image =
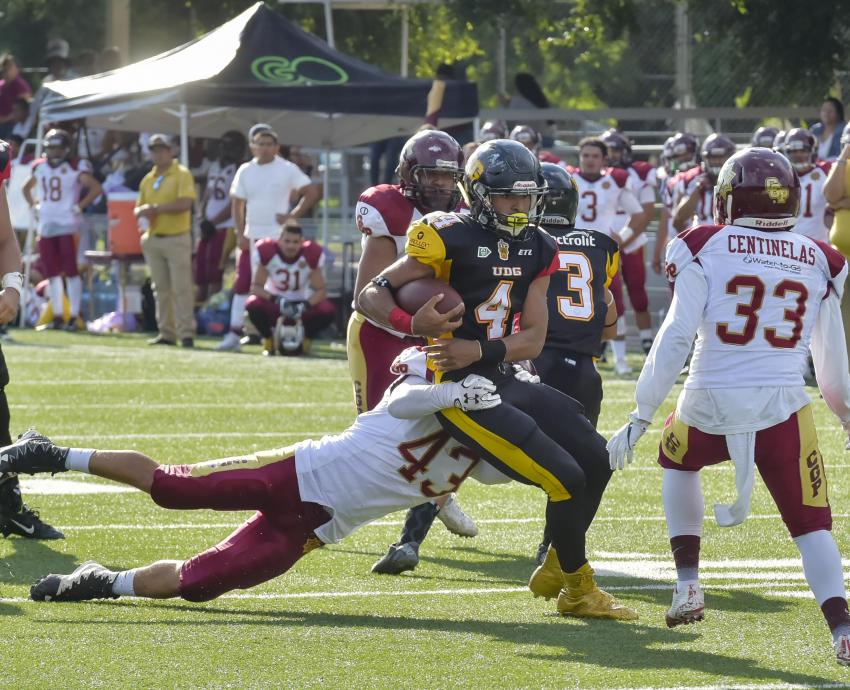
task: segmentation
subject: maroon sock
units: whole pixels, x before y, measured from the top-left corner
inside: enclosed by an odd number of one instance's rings
[[[828,599],[821,605],[821,609],[828,625],[831,631],[833,631],[840,626],[850,625],[850,613],[848,610],[848,604],[846,599],[842,597],[833,597]]]
[[[673,555],[679,581],[698,580],[699,561],[701,537],[696,535],[680,535],[670,539],[671,550]]]

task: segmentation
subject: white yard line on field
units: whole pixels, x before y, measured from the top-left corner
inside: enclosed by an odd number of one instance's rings
[[[128,379],[124,378],[106,379],[95,378],[80,380],[63,379],[59,380],[35,380],[31,379],[14,381],[10,384],[10,388],[36,386],[76,386],[137,385],[159,385],[216,384],[244,384],[247,380],[243,377],[218,377],[212,376],[206,377],[176,378],[164,374],[162,378],[148,378]],[[307,384],[317,381],[339,381],[341,376],[298,376],[284,375],[276,385],[282,388],[294,383],[299,384]]]
[[[318,402],[253,402],[243,401],[222,403],[188,402],[155,403],[143,402],[99,403],[58,403],[10,404],[11,410],[63,410],[86,409],[133,409],[141,412],[147,409],[161,410],[190,409],[226,409],[231,410],[244,409],[265,409],[314,408],[319,412],[323,408],[329,407],[350,408],[353,415],[355,407],[351,400],[344,401]]]

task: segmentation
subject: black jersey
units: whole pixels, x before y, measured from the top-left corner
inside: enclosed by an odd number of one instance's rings
[[[524,241],[506,241],[467,215],[437,212],[429,214],[412,224],[407,233],[406,254],[433,268],[437,279],[447,282],[462,296],[466,308],[461,325],[451,336],[473,340],[487,340],[498,339],[510,334],[515,316],[521,312],[531,283],[539,276],[549,275],[557,269],[557,247],[552,237],[536,227]],[[492,376],[494,367],[480,363],[459,371],[446,373],[446,379],[459,380],[471,372]]]
[[[565,226],[550,225],[545,228],[554,238],[558,246],[558,270],[551,275],[548,293],[549,322],[545,348],[556,348],[596,356],[601,355],[602,337],[607,310],[605,295],[606,290],[619,268],[619,250],[617,242],[602,232]]]

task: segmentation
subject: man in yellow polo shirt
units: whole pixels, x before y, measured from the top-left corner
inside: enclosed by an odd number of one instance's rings
[[[154,167],[141,181],[135,214],[144,233],[141,240],[142,249],[150,271],[156,298],[156,313],[159,331],[158,336],[147,342],[154,345],[175,345],[178,337],[183,347],[194,347],[193,308],[191,217],[191,208],[196,196],[194,180],[190,171],[175,160],[170,140],[165,134],[155,134],[148,140]]]
[[[847,169],[850,165],[850,123],[842,131],[840,142],[842,146],[841,153],[830,170],[822,192],[830,208],[835,212],[829,238],[830,242],[846,259],[850,259],[850,174]],[[842,319],[844,324],[846,342],[850,352],[850,295],[847,290],[850,286],[850,280],[848,278],[841,304]]]

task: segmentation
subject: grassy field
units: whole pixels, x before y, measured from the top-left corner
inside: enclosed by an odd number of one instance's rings
[[[669,630],[663,624],[673,576],[660,499],[660,471],[654,463],[662,415],[641,444],[636,463],[613,479],[589,538],[590,557],[604,585],[641,613],[636,623],[574,621],[554,615],[554,604],[532,599],[525,586],[542,525],[543,497],[540,491],[515,484],[488,488],[469,481],[460,492],[461,503],[481,527],[478,538],[461,541],[436,523],[415,572],[396,578],[372,576],[368,569],[396,537],[403,515],[392,515],[336,545],[311,553],[286,575],[260,587],[204,604],[126,600],[80,604],[39,604],[27,601],[29,585],[47,572],[67,572],[89,557],[115,568],[141,565],[160,558],[185,558],[219,541],[247,515],[209,512],[167,512],[136,491],[103,493],[107,483],[80,474],[26,481],[27,500],[66,532],[66,541],[37,543],[15,538],[0,541],[0,688],[98,687],[553,688],[729,688],[850,687],[850,671],[835,665],[827,628],[806,587],[796,552],[762,485],[757,487],[750,520],[728,531],[707,520],[703,556],[708,609],[705,623]],[[214,353],[210,340],[194,351],[145,347],[141,338],[24,332],[3,348],[13,377],[9,389],[14,434],[32,424],[61,443],[85,447],[136,448],[166,463],[192,462],[285,444],[345,428],[354,414],[343,348],[325,346],[322,358],[287,359]],[[839,426],[819,399],[814,407],[829,476],[836,536],[843,553],[850,556],[847,459]],[[634,381],[616,380],[607,369],[600,430],[610,436],[631,410]],[[707,505],[734,497],[734,475],[729,465],[704,471]]]

